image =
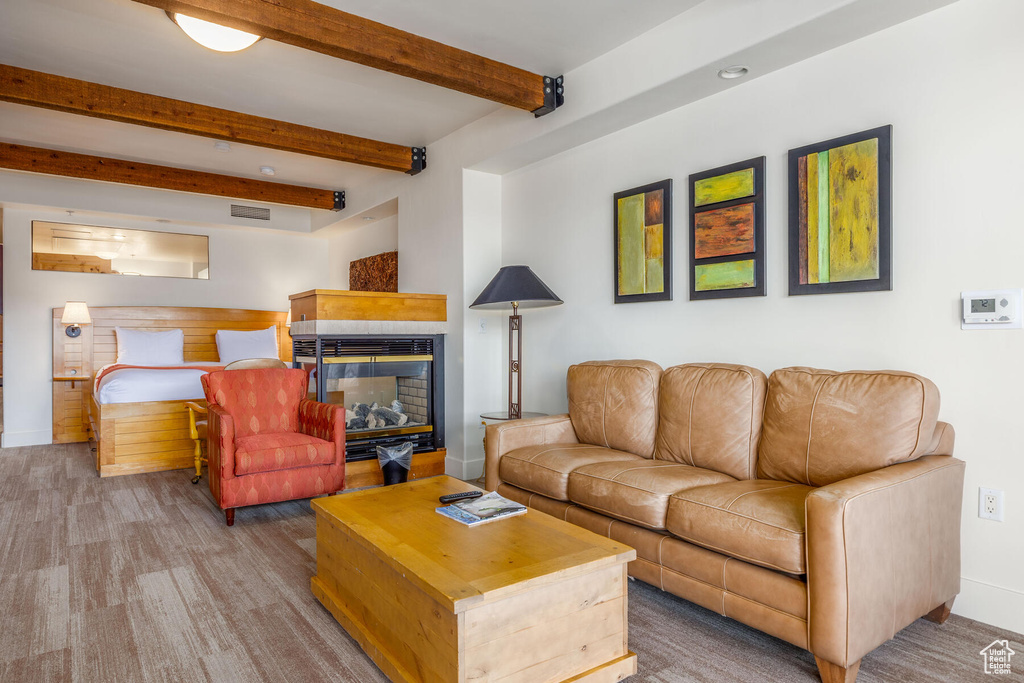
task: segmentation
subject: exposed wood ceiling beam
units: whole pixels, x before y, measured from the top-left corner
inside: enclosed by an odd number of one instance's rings
[[[140,3],[253,33],[270,39],[484,98],[541,115],[553,110],[561,100],[561,81],[493,60],[308,0],[134,0]]]
[[[0,64],[0,100],[161,129],[410,173],[416,173],[425,166],[423,150],[343,134],[207,106]]]
[[[0,143],[0,168],[140,186],[271,203],[292,205],[318,209],[337,210],[344,208],[344,192],[284,184],[204,172],[13,144]]]

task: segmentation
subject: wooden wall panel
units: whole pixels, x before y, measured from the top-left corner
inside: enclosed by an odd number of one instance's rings
[[[90,380],[91,373],[88,359],[91,355],[92,335],[88,326],[82,328],[82,335],[74,338],[66,336],[64,326],[60,322],[62,309],[56,309],[53,321],[53,372],[52,397],[53,402],[52,421],[52,443],[72,443],[88,441],[90,437],[89,423],[84,403]],[[75,377],[81,379],[67,379]]]
[[[115,327],[122,327],[155,331],[170,329],[182,329],[185,335],[184,358],[187,363],[216,363],[218,359],[215,336],[217,331],[222,329],[243,330],[261,330],[273,325],[277,325],[280,359],[291,362],[291,342],[285,322],[288,312],[212,308],[182,307],[90,307],[94,344],[92,361],[94,370],[116,361],[116,344]]]

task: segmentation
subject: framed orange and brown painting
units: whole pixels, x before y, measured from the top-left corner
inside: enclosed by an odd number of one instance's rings
[[[789,295],[823,293],[892,290],[891,245],[891,126],[885,126],[795,149],[789,152]]]
[[[615,303],[672,300],[671,243],[672,216],[671,211],[672,179],[662,181],[616,193],[614,199]]]
[[[690,175],[690,300],[765,296],[765,201],[764,178],[765,156]]]

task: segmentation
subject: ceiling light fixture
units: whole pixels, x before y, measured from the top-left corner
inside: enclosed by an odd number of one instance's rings
[[[719,70],[718,73],[718,77],[724,79],[733,79],[740,78],[748,74],[749,70],[746,66],[739,65],[735,65]]]
[[[373,216],[364,216],[363,215],[362,220],[367,221],[373,221],[377,219]]]
[[[260,36],[199,19],[184,14],[167,12],[168,16],[193,40],[203,46],[219,52],[236,52],[247,48],[261,40]]]
[[[231,152],[231,146],[229,142],[223,141],[218,141],[214,143],[215,149],[220,152]]]
[[[274,168],[269,166],[261,166],[259,170],[262,175],[269,176],[273,176],[277,173]]]

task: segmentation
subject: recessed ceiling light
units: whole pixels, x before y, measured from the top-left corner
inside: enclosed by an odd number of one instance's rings
[[[231,152],[231,146],[229,142],[223,141],[217,141],[214,145],[215,149],[220,152]]]
[[[262,175],[269,176],[274,176],[276,172],[274,168],[269,166],[261,166],[259,170]]]
[[[718,71],[718,76],[723,79],[733,79],[740,78],[748,74],[749,70],[746,66],[738,65],[734,65]]]
[[[236,52],[247,48],[260,40],[260,36],[199,19],[184,14],[167,12],[171,19],[193,40],[203,46],[219,52]]]

